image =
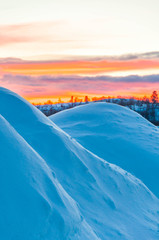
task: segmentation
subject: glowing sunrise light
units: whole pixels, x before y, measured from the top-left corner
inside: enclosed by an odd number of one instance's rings
[[[131,71],[135,70],[154,69],[154,70],[159,69],[159,60],[141,60],[119,61],[109,61],[103,60],[101,61],[68,61],[46,62],[38,62],[20,63],[10,63],[2,64],[1,67],[1,72],[5,74],[6,73],[16,74],[29,75],[58,75],[83,74],[87,75],[92,74],[96,74],[111,73],[123,71]]]
[[[1,86],[8,88],[20,94],[30,100],[41,101],[48,99],[55,99],[62,98],[66,100],[72,95],[81,96],[87,95],[91,97],[95,96],[110,95],[114,96],[121,95],[130,95],[137,96],[150,95],[152,90],[159,90],[159,51],[158,47],[159,37],[158,25],[159,19],[158,8],[159,10],[159,1],[155,0],[148,1],[142,0],[138,1],[114,0],[110,1],[100,0],[91,1],[87,0],[75,1],[71,0],[65,1],[61,0],[57,1],[45,0],[40,1],[36,0],[32,1],[16,0],[13,2],[6,0],[1,4],[0,13],[1,17],[0,30],[0,50],[1,54],[0,65],[0,82]]]

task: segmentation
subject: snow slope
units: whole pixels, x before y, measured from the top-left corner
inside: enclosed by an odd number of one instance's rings
[[[8,240],[15,239],[55,240],[88,240],[110,240],[108,239],[129,240],[157,240],[159,237],[159,201],[141,181],[122,169],[103,160],[90,152],[61,130],[38,110],[23,99],[15,94],[1,87],[0,92],[0,131],[0,187],[1,191],[0,204],[0,239]]]
[[[68,235],[73,239],[78,239],[78,235],[83,239],[90,239],[89,235],[93,239],[99,239],[90,230],[88,224],[83,219],[79,212],[78,208],[75,202],[64,190],[52,173],[45,162],[25,141],[1,115],[0,120],[1,131],[0,129],[0,167],[1,171],[0,176],[0,187],[1,191],[0,200],[0,239],[8,240],[13,239],[21,239],[25,240],[32,239],[52,239],[53,236],[56,239],[67,239]]]
[[[86,148],[106,160],[119,166],[137,177],[144,182],[155,195],[159,197],[159,129],[135,112],[127,108],[115,104],[103,103],[93,103],[91,104],[85,105],[61,112],[51,116],[50,119],[71,136],[74,138]]]

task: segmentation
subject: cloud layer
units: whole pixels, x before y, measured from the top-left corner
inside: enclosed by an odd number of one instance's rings
[[[88,76],[77,76],[73,75],[67,76],[51,76],[47,75],[39,76],[30,76],[20,75],[4,74],[0,79],[0,83],[3,87],[7,87],[11,89],[16,91],[24,96],[33,98],[36,97],[59,96],[70,96],[70,94],[83,95],[91,94],[92,95],[143,95],[150,94],[154,89],[158,90],[159,82],[159,75],[152,75],[144,76],[132,75],[124,77],[100,76],[96,76],[92,77]]]
[[[99,59],[83,59],[56,61],[58,60],[50,61],[26,61],[21,59],[11,58],[6,58],[0,59],[0,82],[1,86],[9,88],[26,97],[34,98],[39,97],[68,96],[73,95],[105,95],[132,95],[137,96],[150,95],[153,90],[159,90],[159,65],[158,52],[148,53],[124,56],[110,58],[110,57]],[[158,70],[157,74],[146,74],[148,75],[135,74],[135,71],[139,71],[141,70],[151,71],[154,72]],[[119,75],[120,72],[122,74],[126,72],[127,76]],[[117,76],[112,75],[117,73]]]
[[[16,74],[37,76],[40,75],[95,75],[120,72],[129,71],[129,72],[143,70],[150,70],[154,69],[159,71],[159,59],[139,59],[136,54],[136,58],[130,61],[130,56],[125,58],[124,60],[119,59],[115,59],[109,60],[106,58],[101,59],[85,60],[76,60],[42,61],[27,61],[12,59],[0,59],[0,66],[1,74]]]

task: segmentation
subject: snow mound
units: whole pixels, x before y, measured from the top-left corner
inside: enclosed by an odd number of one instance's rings
[[[90,235],[92,239],[99,239],[90,230],[88,224],[83,219],[74,200],[67,194],[60,184],[57,179],[54,178],[51,171],[45,162],[25,141],[1,115],[0,117],[0,124],[1,128],[0,133],[0,167],[1,171],[0,176],[0,187],[1,191],[0,204],[0,239],[8,240],[13,239],[21,239],[25,240],[32,239],[52,239],[53,236],[57,239],[67,239],[68,234],[74,239],[78,239],[78,234],[84,239],[91,239],[86,236]]]
[[[0,90],[0,129],[0,187],[1,191],[0,204],[0,239],[22,239],[26,240],[31,239],[39,240],[43,239],[50,240],[54,239],[59,240],[116,240],[144,240],[146,239],[157,240],[159,236],[159,201],[141,181],[120,168],[103,160],[86,149],[59,128],[38,110],[22,98],[11,92],[2,88]]]
[[[51,116],[50,119],[71,136],[74,138],[86,148],[102,158],[121,167],[125,170],[131,173],[144,182],[155,195],[159,197],[159,129],[135,112],[127,108],[115,104],[103,103],[92,103],[61,112]]]

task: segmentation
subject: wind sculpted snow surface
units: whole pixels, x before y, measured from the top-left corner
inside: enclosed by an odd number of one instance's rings
[[[50,119],[71,136],[74,138],[86,148],[106,160],[119,166],[137,177],[144,182],[151,191],[159,198],[159,129],[138,114],[128,108],[119,106],[120,105],[105,103],[92,103],[61,112],[51,116]]]
[[[157,240],[159,236],[159,201],[141,181],[119,167],[109,163],[95,155],[82,146],[60,129],[51,121],[38,110],[22,98],[11,92],[5,89],[0,88],[0,167],[1,171],[0,178],[0,187],[1,191],[0,200],[0,239],[8,240],[21,239],[50,240],[54,239],[59,240],[105,240],[109,239],[134,240],[153,240]]]

